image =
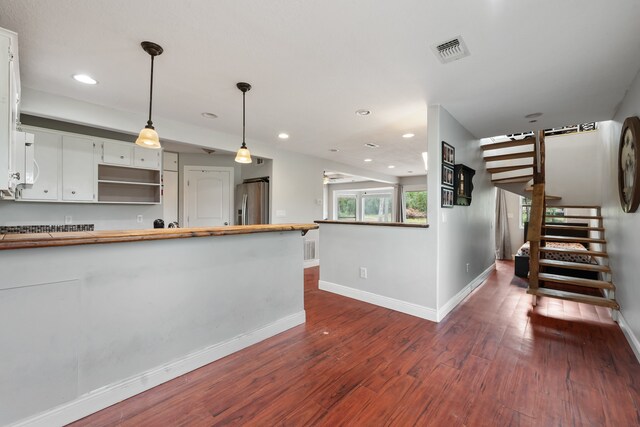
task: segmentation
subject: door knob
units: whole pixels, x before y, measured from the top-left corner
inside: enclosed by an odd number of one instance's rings
[[[228,222],[224,222],[225,227],[227,225],[229,225]]]

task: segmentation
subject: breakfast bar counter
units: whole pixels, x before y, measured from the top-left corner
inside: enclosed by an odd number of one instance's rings
[[[315,223],[174,229],[81,232],[3,235],[0,241],[0,318],[0,425],[26,422],[36,425],[64,425],[267,338],[304,323],[304,232],[318,227]]]

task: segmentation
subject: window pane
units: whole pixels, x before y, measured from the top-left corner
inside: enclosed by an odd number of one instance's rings
[[[364,216],[362,220],[366,222],[392,222],[392,217],[391,194],[374,194],[372,195],[364,195],[362,199]]]
[[[427,191],[407,191],[405,194],[405,215],[407,223],[423,224],[427,223]]]
[[[337,196],[338,216],[338,221],[356,221],[356,197],[353,195],[346,196]]]

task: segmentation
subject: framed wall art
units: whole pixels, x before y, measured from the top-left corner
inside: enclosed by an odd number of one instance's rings
[[[455,148],[444,141],[442,141],[442,163],[448,165],[449,164],[452,168],[455,163]]]
[[[634,116],[626,118],[623,125],[620,138],[618,158],[618,184],[620,200],[623,211],[628,213],[636,211],[640,203],[640,119]]]
[[[454,186],[454,168],[443,164],[442,167],[442,176],[441,181],[442,185],[444,185],[452,187]]]
[[[441,190],[441,207],[446,208],[453,208],[454,204],[454,193],[453,189],[442,187]]]

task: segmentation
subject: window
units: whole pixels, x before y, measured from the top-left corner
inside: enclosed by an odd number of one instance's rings
[[[336,200],[337,213],[336,217],[338,221],[356,221],[357,215],[357,196],[354,194],[346,194],[342,195],[337,195]]]
[[[546,207],[546,215],[550,215],[545,218],[545,223],[560,223],[564,222],[564,218],[560,218],[565,215],[564,208],[556,207]],[[523,229],[524,227],[524,223],[529,221],[529,218],[531,206],[531,199],[520,196],[520,228]],[[558,216],[558,218],[553,218],[549,216]]]
[[[392,200],[391,193],[377,194],[369,194],[365,193],[362,197],[362,201],[363,221],[368,222],[392,222]]]
[[[389,222],[393,221],[393,188],[380,188],[378,189],[356,190],[340,190],[334,192],[334,218],[339,221]]]
[[[405,208],[404,217],[404,222],[416,224],[427,224],[427,190],[409,190],[404,192]]]

